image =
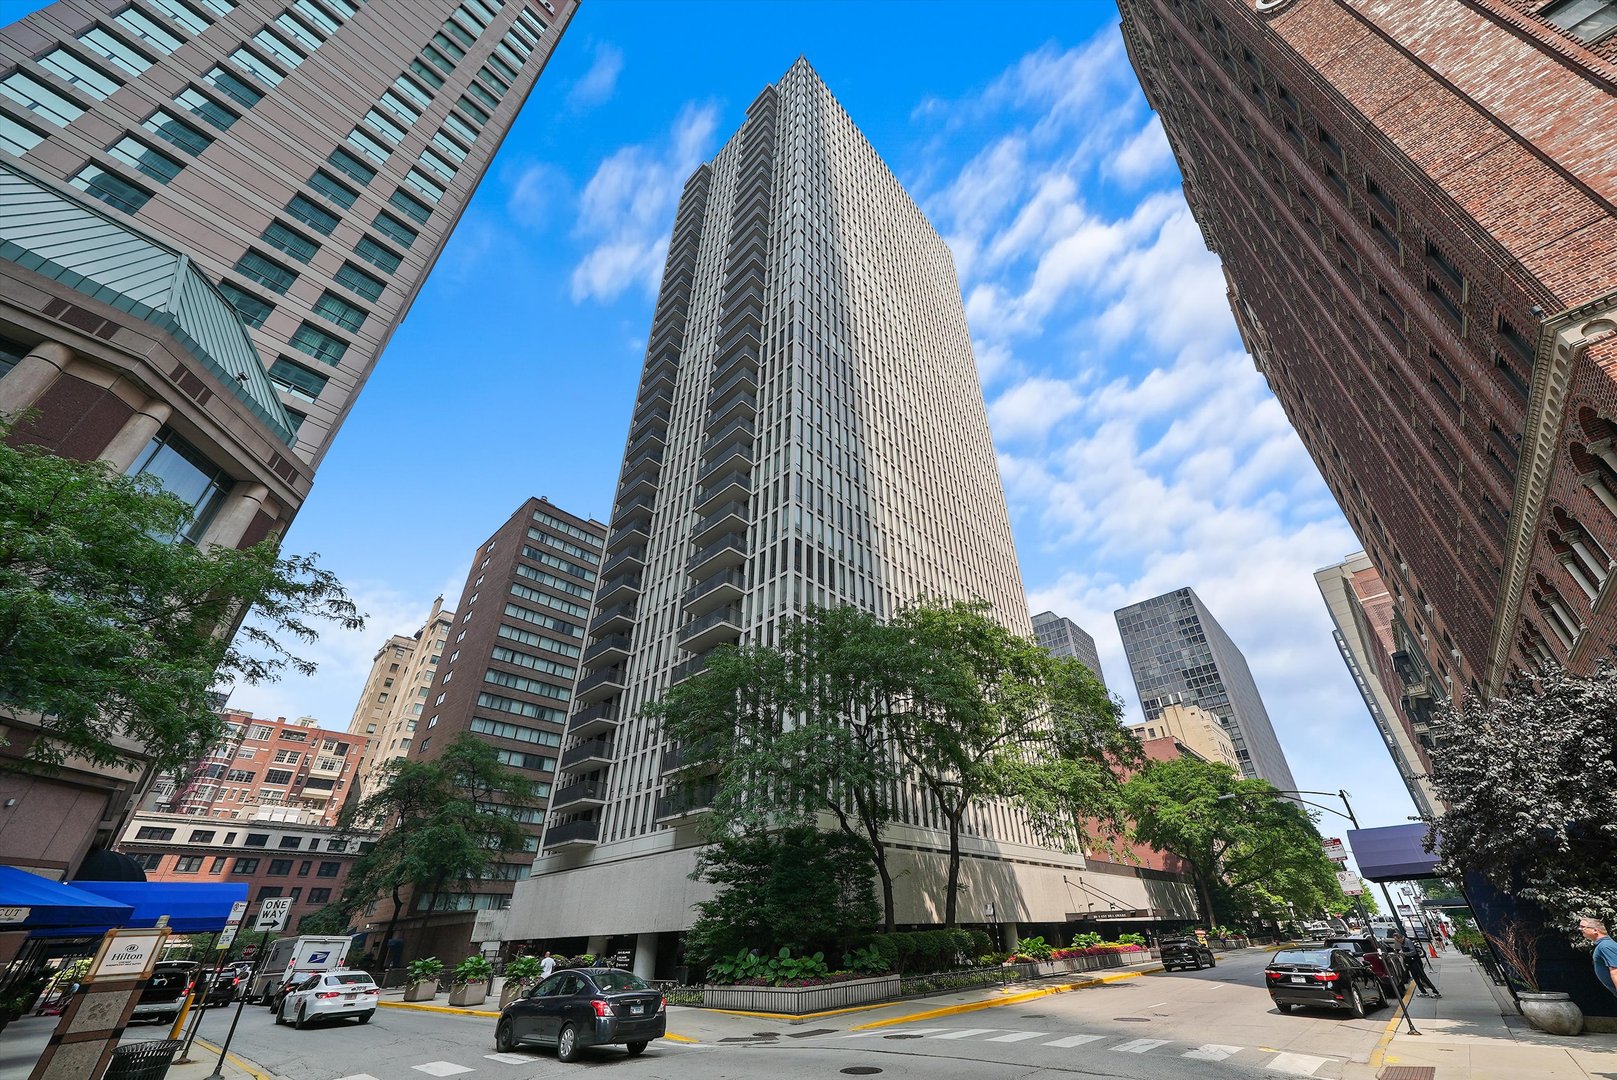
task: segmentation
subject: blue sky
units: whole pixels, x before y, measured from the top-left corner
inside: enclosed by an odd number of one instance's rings
[[[373,651],[391,633],[415,629],[440,591],[455,602],[474,548],[530,494],[602,520],[608,513],[668,231],[683,179],[739,125],[751,98],[805,54],[955,251],[1031,606],[1070,616],[1096,636],[1109,684],[1140,717],[1111,611],[1184,584],[1194,587],[1247,655],[1301,787],[1349,790],[1366,824],[1400,824],[1413,810],[1337,652],[1312,572],[1359,547],[1235,333],[1220,271],[1185,207],[1172,158],[1128,65],[1110,3],[972,3],[586,0],[436,267],[331,450],[288,540],[290,550],[319,552],[372,616],[365,634],[329,637],[310,651],[323,665],[316,677],[238,690],[231,703],[266,715],[312,715],[335,727],[347,725]]]

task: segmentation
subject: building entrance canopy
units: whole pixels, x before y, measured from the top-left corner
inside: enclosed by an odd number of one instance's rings
[[[1424,845],[1428,826],[1422,823],[1377,828],[1348,830],[1347,841],[1363,879],[1373,882],[1399,881],[1436,878],[1437,855],[1426,851]]]
[[[83,927],[89,925],[123,926],[134,910],[131,905],[9,866],[0,866],[0,931],[18,930],[33,931]]]

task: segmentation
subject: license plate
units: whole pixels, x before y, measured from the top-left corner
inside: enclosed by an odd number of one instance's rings
[[[345,994],[344,999],[347,1002],[351,1002],[357,1000],[357,994],[349,993],[350,994]]]
[[[628,1012],[632,1015],[642,1015],[645,1011],[645,1005],[631,1005]]]
[[[1290,977],[1290,981],[1295,984],[1303,984],[1307,982],[1307,976],[1294,975]]]

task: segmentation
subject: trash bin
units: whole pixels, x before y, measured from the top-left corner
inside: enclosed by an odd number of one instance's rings
[[[112,1060],[102,1080],[164,1080],[173,1059],[184,1043],[179,1040],[165,1040],[135,1042],[118,1046],[112,1052]]]

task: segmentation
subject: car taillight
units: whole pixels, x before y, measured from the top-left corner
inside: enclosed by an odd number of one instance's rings
[[[667,1003],[665,995],[659,998],[659,1003],[657,1011],[660,1014],[665,1012]]]
[[[1315,973],[1314,979],[1323,982],[1335,982],[1339,977],[1339,973],[1332,971]]]
[[[323,991],[315,993],[315,997],[322,999],[334,999],[342,996],[341,992],[333,991]]]
[[[371,995],[379,995],[379,988],[373,986],[364,992]]]
[[[597,999],[591,1001],[596,1018],[604,1018],[612,1015],[611,1009],[607,1002]]]

